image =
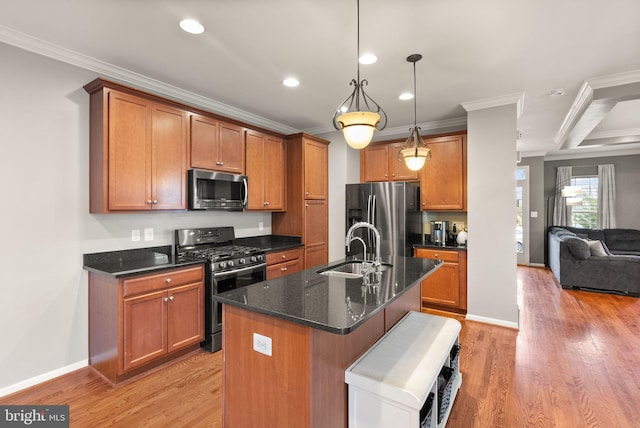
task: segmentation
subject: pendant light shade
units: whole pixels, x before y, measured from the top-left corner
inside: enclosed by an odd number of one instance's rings
[[[360,149],[364,148],[371,142],[375,129],[381,130],[386,127],[387,117],[383,109],[370,97],[366,93],[364,88],[368,83],[367,79],[360,80],[360,65],[357,61],[357,78],[352,80],[350,83],[354,88],[350,96],[338,106],[333,116],[333,124],[336,129],[342,131],[348,145],[356,149]],[[357,56],[359,59],[359,4],[359,0],[357,0]]]
[[[420,170],[424,165],[426,161],[431,159],[431,153],[430,149],[424,140],[421,138],[417,124],[417,113],[416,100],[417,96],[416,89],[416,82],[415,63],[423,57],[419,54],[414,54],[407,57],[407,61],[413,63],[414,79],[414,126],[411,130],[410,135],[401,149],[398,154],[398,161],[404,161],[408,169],[415,171]]]

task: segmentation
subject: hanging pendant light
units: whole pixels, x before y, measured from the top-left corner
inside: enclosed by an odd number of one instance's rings
[[[417,97],[416,88],[416,62],[422,59],[422,55],[418,54],[413,54],[407,57],[407,61],[413,63],[414,85],[414,126],[411,130],[410,135],[401,149],[398,154],[398,161],[404,161],[408,169],[415,171],[420,170],[424,165],[426,160],[431,160],[431,152],[425,141],[421,138],[417,124],[417,105],[416,101]]]
[[[384,111],[371,97],[366,94],[364,88],[368,83],[367,79],[360,80],[360,66],[358,61],[357,70],[357,78],[351,80],[350,85],[354,86],[354,89],[350,96],[338,106],[333,116],[333,124],[336,129],[342,131],[346,141],[352,148],[361,149],[367,146],[372,139],[375,129],[381,130],[385,128],[387,123],[387,117]],[[359,0],[357,0],[357,58],[360,58],[360,47]]]

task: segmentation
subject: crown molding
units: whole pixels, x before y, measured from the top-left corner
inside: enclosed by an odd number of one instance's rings
[[[517,112],[517,119],[523,114],[524,106],[524,92],[510,94],[465,102],[459,103],[467,112],[489,108],[497,107],[512,104],[516,104]]]
[[[467,117],[460,117],[450,119],[428,122],[417,123],[421,130],[437,130],[449,128],[466,129],[467,121]],[[391,128],[386,128],[380,131],[376,131],[374,135],[375,140],[380,140],[380,137],[389,138],[394,138],[399,136],[408,135],[409,131],[413,126],[411,125],[400,126]],[[334,132],[339,132],[331,125],[326,125],[326,126],[311,128],[303,130],[303,132],[315,135],[319,135]]]
[[[117,80],[121,83],[135,86],[140,89],[148,90],[158,95],[168,97],[176,101],[206,110],[250,124],[284,134],[292,134],[300,132],[300,130],[242,110],[197,94],[132,71],[97,59],[59,46],[49,42],[14,30],[5,26],[0,25],[0,41],[19,48],[56,60],[94,72],[102,76]]]
[[[599,147],[588,147],[580,149],[564,150],[560,151],[548,152],[544,157],[544,161],[549,161],[573,159],[596,158],[616,156],[640,155],[640,143],[636,144],[630,144],[622,145],[612,149],[613,148],[605,146]]]
[[[632,71],[626,72],[610,75],[592,78],[587,80],[587,83],[594,89],[598,89],[611,87],[640,82],[640,70],[634,70]]]

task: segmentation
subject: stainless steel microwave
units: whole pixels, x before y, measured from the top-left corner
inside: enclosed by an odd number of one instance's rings
[[[240,211],[247,207],[248,195],[248,181],[246,176],[209,171],[194,169],[188,170],[188,206],[189,210],[217,210]]]

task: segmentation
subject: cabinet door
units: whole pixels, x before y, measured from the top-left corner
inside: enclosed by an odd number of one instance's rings
[[[190,165],[193,168],[197,168],[215,170],[217,165],[218,160],[219,126],[218,121],[201,115],[192,114],[190,118],[190,146],[191,150]]]
[[[421,282],[422,292],[422,297],[423,303],[429,303],[453,307],[458,307],[460,303],[459,265],[456,263],[445,262],[441,267]]]
[[[327,199],[328,167],[328,146],[322,143],[309,140],[303,140],[304,148],[304,183],[305,199]]]
[[[187,115],[185,111],[161,105],[154,105],[153,110],[152,135],[152,209],[186,209],[186,165],[187,143]]]
[[[432,159],[426,163],[420,172],[421,192],[421,210],[466,210],[466,169],[464,141],[464,136],[448,136],[427,139],[427,143],[431,149]]]
[[[204,287],[202,282],[199,283],[186,285],[168,290],[168,300],[167,304],[168,314],[168,351],[170,352],[188,345],[201,342],[204,338]]]
[[[264,192],[265,163],[264,158],[264,146],[265,136],[261,134],[250,131],[246,133],[246,172],[248,179],[248,202],[247,209],[254,210],[262,210],[266,209],[266,202]]]
[[[245,168],[245,148],[244,129],[238,126],[220,121],[219,128],[219,151],[218,160],[220,163],[215,169],[235,174],[244,174]]]
[[[386,181],[390,180],[388,173],[388,167],[389,163],[388,158],[388,146],[385,144],[379,144],[377,145],[370,145],[361,151],[361,182],[369,182]]]
[[[264,161],[265,166],[264,173],[264,193],[267,204],[266,208],[271,211],[278,210],[284,210],[285,206],[285,155],[284,140],[277,138],[268,136],[264,141]]]
[[[167,291],[161,291],[125,299],[123,311],[123,332],[124,366],[125,371],[144,364],[167,352],[167,339],[166,322],[167,310]]]
[[[327,252],[328,246],[326,241],[328,225],[327,224],[327,206],[325,200],[307,200],[305,206],[305,232],[304,236],[305,242],[305,268],[309,268],[320,264],[324,264],[328,262],[328,256]]]
[[[389,145],[389,157],[388,159],[389,171],[391,175],[391,180],[396,181],[417,181],[419,178],[419,171],[413,171],[406,167],[406,162],[398,160],[398,154],[405,143],[397,143]]]
[[[151,184],[151,125],[152,103],[145,99],[111,90],[109,94],[109,117],[108,121],[109,133],[109,156],[108,165],[109,171],[108,206],[109,210],[147,210],[151,208],[150,202],[152,193]]]

